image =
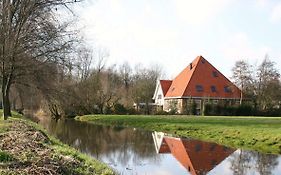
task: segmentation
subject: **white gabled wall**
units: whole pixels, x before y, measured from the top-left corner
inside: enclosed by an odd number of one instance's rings
[[[162,88],[160,84],[160,80],[158,80],[157,83],[155,91],[153,98],[153,101],[154,99],[156,105],[161,106],[165,105],[164,104],[164,97]]]

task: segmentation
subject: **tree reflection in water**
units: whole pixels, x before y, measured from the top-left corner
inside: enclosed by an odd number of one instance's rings
[[[235,153],[232,157],[230,161],[231,163],[231,168],[232,170],[234,175],[249,174],[253,174],[258,173],[261,175],[269,175],[273,174],[272,172],[278,165],[278,155],[264,154],[258,152],[252,151],[247,151],[239,150],[239,151]]]
[[[47,130],[51,134],[55,136],[63,142],[72,146],[87,154],[99,159],[117,169],[122,174],[163,174],[164,171],[167,174],[208,174],[222,174],[226,170],[228,174],[242,175],[253,174],[270,175],[278,165],[278,156],[258,153],[253,151],[236,150],[212,143],[204,142],[197,140],[171,137],[162,133],[152,132],[131,128],[127,128],[97,125],[71,120],[59,120],[58,122],[46,120],[40,122]]]
[[[117,127],[98,125],[94,125],[76,121],[70,120],[60,120],[56,123],[57,122],[53,121],[45,121],[41,122],[47,130],[64,142],[98,159],[102,159],[107,161],[106,163],[113,165],[120,164],[123,166],[127,166],[131,162],[139,166],[152,162],[155,164],[161,161],[161,157],[155,156],[155,152],[151,135],[151,133],[146,131],[141,130],[137,130],[133,128],[126,128],[115,126]]]

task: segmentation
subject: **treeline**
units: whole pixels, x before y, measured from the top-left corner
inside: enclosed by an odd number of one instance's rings
[[[0,4],[0,69],[2,106],[4,110],[4,119],[7,119],[11,114],[12,109],[21,112],[35,111],[41,109],[46,112],[47,111],[56,118],[63,116],[71,116],[95,113],[103,114],[116,113],[134,113],[133,104],[136,103],[136,109],[141,101],[146,104],[152,102],[151,98],[154,92],[155,84],[161,73],[161,69],[157,66],[146,67],[139,65],[135,66],[131,66],[127,63],[120,65],[106,65],[106,58],[110,55],[106,49],[100,49],[90,50],[83,40],[78,30],[75,30],[75,16],[71,10],[71,7],[81,1],[72,0],[29,0],[23,1],[9,0],[2,0]],[[70,15],[62,19],[59,15],[62,12]],[[145,104],[144,112],[149,114],[150,110]]]
[[[0,77],[2,104],[5,120],[11,115],[11,109],[19,111],[38,110],[49,111],[51,115],[55,117],[82,115],[94,113],[105,114],[129,114],[136,113],[135,109],[147,114],[151,113],[151,103],[157,80],[162,74],[161,68],[157,66],[145,67],[140,65],[132,66],[127,63],[115,65],[106,65],[106,59],[109,55],[108,51],[104,49],[90,50],[83,40],[79,32],[75,29],[75,15],[72,14],[71,7],[79,1],[73,0],[29,0],[23,1],[9,0],[2,0],[0,6]],[[253,66],[244,61],[238,61],[233,69],[233,79],[242,91],[240,104],[249,106],[255,111],[254,115],[266,115],[273,111],[279,114],[281,97],[280,74],[271,60],[266,58],[259,66]],[[73,18],[59,18],[58,9],[67,11]]]
[[[11,99],[12,103],[12,108],[19,111],[29,109],[33,111],[42,110],[57,119],[61,117],[71,117],[79,115],[94,114],[135,114],[139,111],[148,114],[151,112],[150,106],[148,104],[152,102],[152,98],[155,88],[157,79],[161,76],[162,72],[161,68],[157,65],[153,65],[149,67],[145,67],[141,65],[132,66],[125,62],[119,65],[106,65],[106,60],[109,54],[105,49],[99,49],[95,52],[82,46],[73,57],[77,58],[72,60],[71,66],[63,66],[55,64],[47,64],[38,72],[33,75],[36,80],[29,83],[30,86],[25,86],[21,84],[15,84],[12,89]],[[143,108],[139,110],[140,104],[144,102]]]
[[[67,18],[59,18],[57,9],[69,11],[71,6],[77,2],[76,0],[27,0],[23,1],[13,0],[0,0],[0,69],[2,106],[4,110],[4,119],[7,119],[11,114],[11,100],[15,95],[15,93],[19,93],[19,96],[24,96],[27,91],[34,91],[30,89],[44,89],[45,84],[50,84],[55,82],[45,82],[44,80],[47,75],[51,75],[55,77],[61,70],[70,65],[72,61],[71,54],[74,53],[74,49],[80,42],[80,38],[77,31],[73,30],[72,21]],[[12,103],[16,103],[14,100]]]
[[[232,70],[232,78],[234,82],[242,91],[239,105],[229,106],[223,103],[217,104],[205,104],[205,115],[219,115],[242,116],[281,116],[281,88],[280,73],[278,69],[276,68],[276,64],[266,56],[260,65],[252,65],[244,60],[240,60],[236,62]]]
[[[281,115],[280,104],[281,106],[281,89],[280,72],[276,67],[276,63],[271,60],[266,55],[264,59],[260,65],[255,66],[250,64],[244,60],[237,61],[234,66],[232,70],[233,74],[232,78],[237,85],[242,91],[241,99],[240,104],[246,106],[253,109],[248,109],[248,111],[252,111],[252,115],[259,115],[268,116],[266,115],[276,116]]]
[[[143,112],[149,115],[150,111],[148,104],[152,102],[151,96],[152,98],[155,88],[155,83],[161,74],[161,69],[156,66],[148,68],[138,65],[132,68],[127,62],[121,65],[114,65],[107,67],[99,60],[96,65],[97,66],[86,71],[77,66],[77,70],[67,74],[62,75],[59,80],[52,92],[48,92],[46,99],[47,101],[48,108],[53,116],[57,117],[64,116],[71,116],[91,114],[135,114],[138,107],[141,102],[146,104]],[[135,107],[133,106],[135,102]],[[77,76],[82,75],[84,76]]]

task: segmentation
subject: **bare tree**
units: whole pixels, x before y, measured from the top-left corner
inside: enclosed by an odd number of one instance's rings
[[[96,69],[99,74],[102,70],[104,70],[106,63],[107,59],[109,56],[109,51],[105,48],[98,48],[96,52],[95,53],[97,63],[96,64]]]
[[[119,72],[123,86],[123,87],[125,91],[124,102],[126,106],[129,106],[130,104],[130,90],[132,86],[132,69],[128,63],[129,62],[126,62],[119,66]]]
[[[74,58],[76,58],[74,62],[75,62],[74,64],[77,68],[76,74],[77,74],[79,80],[82,81],[86,80],[90,76],[91,72],[91,69],[93,65],[94,60],[93,57],[93,53],[91,49],[87,48],[87,47],[82,45],[78,48],[75,55],[74,54]]]
[[[256,87],[257,91],[257,99],[259,107],[263,110],[267,109],[273,105],[272,102],[275,101],[276,93],[280,88],[276,87],[280,87],[280,74],[276,68],[275,67],[275,63],[272,61],[266,56],[262,63],[261,64],[258,68],[257,73],[257,83]],[[272,88],[273,87],[274,87],[276,88]]]
[[[152,102],[152,98],[154,90],[155,90],[156,82],[161,76],[162,72],[161,66],[155,65],[149,68],[144,68],[139,65],[135,69],[136,71],[133,77],[133,90],[132,96],[137,106],[137,111],[139,107],[139,103],[145,103],[145,113],[149,114],[150,112],[150,108],[149,103]]]
[[[232,77],[234,80],[235,84],[239,87],[240,87],[241,91],[240,100],[240,104],[241,106],[244,96],[243,98],[243,94],[245,94],[249,92],[250,88],[253,83],[253,81],[251,65],[249,65],[246,61],[242,60],[235,62],[235,65],[232,70],[233,75]]]
[[[2,92],[2,100],[4,112],[4,119],[7,119],[11,114],[11,110],[9,96],[11,85],[22,79],[22,77],[35,73],[32,70],[41,68],[45,63],[55,63],[59,64],[64,62],[64,54],[70,51],[69,49],[74,41],[73,33],[67,30],[69,23],[60,24],[54,15],[54,11],[59,6],[67,6],[68,3],[76,2],[77,1],[65,0],[27,0],[23,1],[15,0],[2,0],[0,3],[0,61],[1,65],[0,69]]]

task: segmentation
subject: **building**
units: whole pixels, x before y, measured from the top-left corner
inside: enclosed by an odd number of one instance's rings
[[[213,143],[203,142],[202,141],[185,138],[178,138],[167,135],[161,132],[153,132],[152,134],[156,151],[159,154],[172,154],[181,165],[192,175],[201,175],[206,174],[217,166],[221,163],[235,151],[234,149],[228,148],[224,146]]]
[[[206,102],[215,104],[219,103],[223,103],[226,105],[233,105],[238,104],[241,97],[241,90],[236,86],[202,56],[198,56],[195,60],[188,65],[185,69],[172,80],[159,80],[157,83],[153,98],[154,102],[159,107],[157,108],[165,111],[169,111],[174,110],[178,113],[183,113],[192,103],[195,106],[196,114],[200,114],[204,113],[204,107]]]

